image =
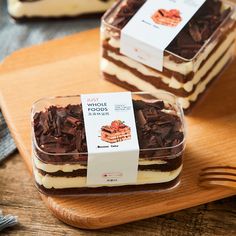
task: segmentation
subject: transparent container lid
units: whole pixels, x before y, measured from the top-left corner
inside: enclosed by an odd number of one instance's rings
[[[71,105],[76,105],[81,104],[80,95],[73,96],[63,96],[43,98],[37,101],[33,104],[31,114],[33,154],[41,161],[45,163],[58,164],[81,163],[87,163],[88,152],[82,152],[74,151],[66,153],[62,153],[58,152],[56,153],[48,152],[44,150],[38,144],[35,133],[34,124],[34,120],[35,114],[45,111],[48,108],[52,106],[65,107],[70,104]],[[140,148],[140,158],[157,159],[174,158],[177,156],[181,155],[184,150],[185,146],[186,136],[186,126],[184,118],[183,110],[178,101],[178,98],[171,94],[162,92],[153,94],[142,92],[132,93],[132,100],[141,100],[148,103],[153,103],[159,101],[163,101],[165,105],[165,108],[164,112],[171,113],[178,118],[179,122],[179,130],[183,135],[181,142],[174,145],[169,146],[165,147],[149,148],[146,149]]]

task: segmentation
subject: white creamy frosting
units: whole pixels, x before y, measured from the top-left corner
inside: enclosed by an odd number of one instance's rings
[[[59,172],[57,171],[62,171],[66,173],[72,172],[76,170],[83,169],[87,169],[87,167],[80,164],[65,164],[59,165],[51,164],[47,164],[41,161],[36,157],[34,156],[33,158],[34,164],[37,168],[46,172],[50,173]]]
[[[140,159],[138,164],[141,165],[162,165],[167,164],[167,162],[162,160],[148,160]]]
[[[135,86],[136,87],[140,90],[143,91],[147,91],[151,93],[162,92],[162,90],[156,88],[156,87],[149,83],[141,79],[129,71],[120,67],[109,61],[104,58],[101,61],[101,70],[106,73],[115,76],[120,80],[128,83]],[[190,106],[190,102],[195,102],[199,94],[203,92],[205,90],[206,86],[223,68],[229,59],[233,56],[234,52],[234,46],[233,44],[230,48],[213,69],[208,75],[206,79],[203,81],[198,83],[196,90],[190,96],[186,97],[180,97],[179,100],[183,108],[186,109]],[[206,65],[207,69],[203,67],[201,68],[202,72],[200,72],[204,75],[208,71],[209,67],[212,67],[214,63],[213,62],[217,61],[220,57],[222,55],[214,53],[212,56],[212,61],[213,61],[210,65],[210,61],[206,63]]]
[[[57,189],[74,188],[86,187],[86,177],[56,177],[48,175],[43,176],[43,175],[39,173],[37,169],[34,169],[34,171],[35,179],[37,183],[45,188],[49,189],[53,188]],[[182,169],[181,165],[179,168],[173,171],[168,172],[154,171],[138,171],[138,174],[137,185],[146,184],[159,183],[163,183],[168,182],[175,179],[180,173]],[[96,187],[98,186],[93,186]]]
[[[71,16],[75,16],[83,14],[99,12],[103,12],[111,6],[114,1],[105,2],[97,0],[41,0],[33,2],[22,2],[18,0],[8,0],[8,10],[10,14],[15,17],[21,17],[25,16],[29,17],[33,17],[37,16],[41,17]]]
[[[183,60],[183,63],[177,63],[172,60],[169,59],[169,56],[165,56],[164,59],[164,68],[177,72],[181,73],[179,74],[187,75],[191,72],[197,72],[201,64],[209,55],[213,50],[217,43],[217,41],[215,40],[207,46],[202,53],[198,56],[196,61],[193,61]],[[111,36],[109,32],[106,32],[103,30],[101,31],[103,35],[102,38],[104,39],[108,39],[108,44],[113,47],[116,48],[120,48],[120,40],[113,37]],[[233,30],[231,34],[230,33],[227,39],[230,40],[230,38],[235,37],[235,33]]]
[[[122,56],[110,51],[107,51],[108,55],[108,56],[117,61],[119,61],[134,69],[135,69],[144,75],[147,76],[159,77],[163,83],[167,84],[170,88],[178,89],[183,88],[185,91],[190,92],[193,90],[194,85],[196,85],[206,73],[206,71],[210,70],[212,66],[218,59],[227,49],[233,41],[235,38],[235,32],[231,32],[227,37],[221,44],[220,46],[215,52],[208,60],[206,64],[197,71],[191,81],[189,81],[186,83],[182,83],[175,79],[174,76],[170,77],[164,76],[162,73],[149,68],[142,64],[136,61],[125,56]],[[199,61],[196,62],[199,63]]]
[[[44,171],[48,173],[52,173],[60,171],[67,173],[75,171],[81,169],[87,169],[87,166],[86,166],[79,164],[62,164],[58,165],[52,164],[47,164],[39,160],[37,157],[33,156],[33,161],[36,168]],[[148,160],[140,159],[139,161],[139,165],[152,165],[156,164],[160,165],[165,164],[168,162],[161,160]]]

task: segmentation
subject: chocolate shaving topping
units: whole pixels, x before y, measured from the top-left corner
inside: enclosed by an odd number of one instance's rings
[[[147,122],[142,111],[143,110],[138,110],[136,113],[136,119],[137,123],[141,126],[139,127],[144,127],[144,126]]]
[[[187,59],[192,59],[195,55],[203,45],[207,39],[209,39],[214,32],[229,14],[231,10],[230,11],[230,6],[228,9],[222,10],[222,2],[219,0],[207,0],[202,6],[196,13],[188,23],[176,37],[169,45],[166,49],[171,52]],[[110,24],[120,29],[124,27],[140,8],[147,0],[128,0],[123,3],[118,11],[112,17],[112,19],[108,20]]]
[[[163,102],[149,103],[145,103],[142,101],[133,101],[134,111],[135,111],[136,123],[140,148],[143,149],[165,147],[169,147],[178,144],[182,142],[184,137],[181,129],[181,121],[178,116],[171,113],[164,112],[163,109],[167,109]],[[179,133],[183,135],[180,136]]]
[[[85,135],[84,124],[82,110],[82,105],[69,105],[65,108],[61,107],[51,106],[43,112],[36,113],[34,116],[34,129],[37,143],[41,149],[47,152],[52,153],[57,153],[80,152],[87,152],[86,138]]]
[[[33,119],[34,131],[36,140],[39,147],[46,152],[51,153],[83,153],[87,152],[87,147],[84,122],[81,103],[78,105],[70,105],[63,107],[52,106],[43,111],[36,113]],[[175,110],[170,105],[166,105],[161,101],[147,103],[141,100],[133,100],[133,104],[140,149],[146,149],[164,147],[170,147],[178,144],[182,142],[184,138],[182,130],[182,124],[180,119],[176,114]],[[68,161],[68,159],[75,161],[78,157],[81,161],[81,157],[86,158],[83,156],[73,155],[71,156],[52,156],[54,161]],[[151,157],[154,155],[152,151],[140,151],[140,155]],[[45,160],[49,160],[51,156],[38,152],[38,155]],[[174,152],[178,153],[177,148]],[[169,110],[169,113],[163,110]]]
[[[193,23],[195,22],[190,22],[189,25],[189,32],[192,38],[195,42],[201,42],[202,40],[202,35],[200,31],[200,29],[198,25],[199,24]]]

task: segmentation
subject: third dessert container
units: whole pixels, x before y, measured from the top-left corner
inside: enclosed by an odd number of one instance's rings
[[[19,22],[29,20],[48,19],[63,18],[85,16],[89,14],[96,14],[105,12],[114,2],[116,0],[89,0],[91,1],[83,0],[25,0],[7,0],[8,10],[10,16],[15,20]]]

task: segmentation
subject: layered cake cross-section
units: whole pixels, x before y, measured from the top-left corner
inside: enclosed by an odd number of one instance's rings
[[[11,16],[16,20],[20,21],[22,20],[26,20],[38,18],[57,18],[72,17],[76,17],[81,15],[97,13],[101,13],[107,10],[114,2],[114,0],[55,0],[8,0],[8,11]]]
[[[185,127],[181,110],[176,109],[176,106],[170,104],[156,99],[144,100],[133,100],[133,105],[137,131],[139,146],[139,156],[137,178],[136,184],[128,185],[118,185],[88,187],[86,183],[87,181],[87,174],[88,154],[85,127],[82,106],[81,104],[57,105],[46,106],[39,104],[40,109],[32,113],[33,145],[33,152],[34,174],[37,187],[43,193],[51,195],[97,194],[104,193],[118,193],[135,191],[158,190],[172,188],[178,184],[183,166],[183,153],[185,146]],[[116,120],[110,125],[104,129],[106,133],[111,127],[121,131],[122,135],[125,133],[126,139],[130,136],[130,128],[120,121]],[[119,141],[122,140],[110,137],[105,139],[113,145],[114,140]],[[45,102],[45,105],[51,103]]]
[[[131,91],[143,91],[153,93],[164,90],[172,93],[179,97],[180,102],[185,112],[188,112],[206,90],[213,80],[218,77],[227,65],[232,61],[235,51],[235,31],[236,25],[234,15],[235,11],[235,7],[223,1],[217,0],[207,0],[193,16],[191,19],[174,39],[167,47],[164,52],[163,67],[163,71],[159,71],[130,58],[121,53],[121,34],[122,30],[126,25],[146,2],[146,0],[134,1],[136,0],[120,0],[114,7],[107,11],[103,18],[101,29],[101,42],[103,51],[101,61],[101,68],[104,78],[109,81],[125,88]],[[171,19],[176,19],[171,23],[174,27],[181,19],[181,13],[173,9],[167,10],[159,9],[152,17],[153,21],[160,24],[169,24]]]

